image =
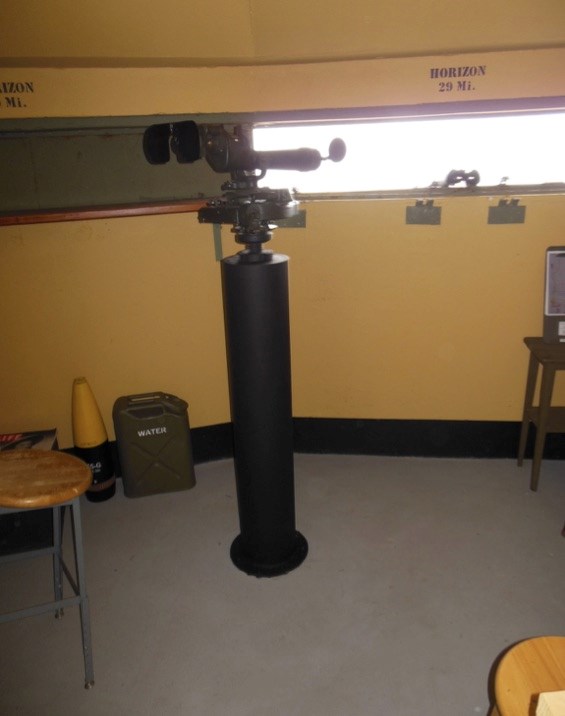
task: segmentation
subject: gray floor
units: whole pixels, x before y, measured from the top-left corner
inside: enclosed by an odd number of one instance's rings
[[[0,714],[34,716],[154,716],[265,716],[468,716],[487,713],[489,673],[498,655],[512,643],[537,634],[565,634],[565,540],[561,535],[565,514],[565,466],[559,462],[543,462],[539,493],[528,490],[529,464],[520,469],[511,460],[470,460],[296,455],[297,524],[311,545],[307,561],[292,574],[268,580],[243,575],[229,561],[229,548],[238,526],[232,461],[223,461],[197,466],[197,486],[191,491],[131,500],[120,494],[104,504],[84,503],[88,583],[91,604],[96,686],[84,691],[78,611],[71,607],[60,622],[48,614],[0,626]],[[49,559],[4,566],[0,574],[0,608],[50,598]]]

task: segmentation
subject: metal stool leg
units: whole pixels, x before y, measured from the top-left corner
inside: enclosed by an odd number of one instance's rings
[[[77,577],[80,614],[81,619],[82,641],[85,671],[85,688],[90,689],[94,684],[94,677],[90,622],[88,597],[86,591],[86,585],[83,546],[82,524],[80,510],[80,501],[78,497],[71,504],[73,535],[76,573]]]
[[[6,613],[0,613],[0,624],[46,613],[62,614],[63,607],[79,606],[80,612],[86,688],[90,688],[94,682],[90,621],[85,575],[83,538],[80,508],[80,496],[88,489],[92,479],[91,469],[84,462],[68,454],[54,450],[24,450],[17,452],[0,453],[0,513],[49,508],[53,509],[53,542],[46,547],[0,556],[0,563],[25,558],[32,558],[49,555],[52,560],[53,572],[54,600]],[[66,564],[63,553],[64,510],[67,505],[70,509],[71,526],[74,551],[74,570]],[[63,583],[65,576],[68,580],[74,595],[63,598]],[[40,474],[41,480],[27,480],[29,470],[33,475]]]
[[[54,549],[52,558],[53,562],[54,596],[56,602],[60,601],[63,597],[62,571],[61,567],[62,555],[62,512],[63,508],[59,506],[55,506],[52,511],[53,513],[53,547]],[[62,617],[64,613],[63,607],[56,610],[55,617],[58,619]]]

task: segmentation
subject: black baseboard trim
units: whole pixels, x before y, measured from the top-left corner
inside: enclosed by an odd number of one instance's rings
[[[294,418],[294,447],[296,453],[358,454],[421,457],[502,458],[517,458],[520,424],[516,421],[387,420],[373,419]],[[192,429],[193,452],[195,463],[233,457],[233,443],[230,423]],[[546,439],[544,459],[565,459],[565,435],[549,434]],[[533,427],[529,430],[526,458],[531,459],[536,431]]]
[[[421,457],[502,458],[516,458],[517,454],[520,429],[520,422],[485,421],[402,420],[294,418],[294,443],[296,452],[311,453],[355,454]],[[545,457],[550,458],[565,458],[565,441],[556,435],[549,435],[546,442]],[[532,456],[534,432],[531,428],[526,456]]]
[[[234,451],[233,445],[232,424],[230,423],[219,424],[191,429],[191,434],[193,457],[194,464],[198,464],[216,460],[224,459],[233,457]]]
[[[297,453],[377,455],[413,457],[496,458],[516,459],[520,429],[520,423],[515,421],[394,420],[323,418],[294,418],[294,448]],[[194,463],[199,464],[233,457],[234,452],[231,422],[190,429]],[[544,459],[565,460],[565,434],[549,434],[546,439]],[[525,458],[531,460],[536,429],[530,428]],[[111,447],[117,476],[121,475],[116,444],[113,440]]]

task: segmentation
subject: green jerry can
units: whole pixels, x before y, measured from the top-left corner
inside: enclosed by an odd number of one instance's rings
[[[187,402],[175,396],[160,392],[119,397],[115,402],[112,412],[123,481],[124,493],[128,498],[189,489],[195,485],[195,480]]]

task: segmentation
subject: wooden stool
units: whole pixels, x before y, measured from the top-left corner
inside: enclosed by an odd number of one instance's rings
[[[62,616],[64,607],[79,604],[80,612],[85,672],[85,688],[92,688],[94,681],[88,599],[86,591],[82,533],[79,498],[91,484],[92,476],[89,466],[77,458],[63,452],[35,450],[16,450],[0,452],[0,507],[2,512],[53,508],[53,546],[0,557],[0,562],[13,561],[22,558],[53,554],[54,601],[0,615],[0,623],[53,611],[58,618]],[[74,545],[76,582],[64,561],[62,553],[62,516],[65,505],[70,508]],[[63,572],[66,576],[75,594],[72,598],[63,598]]]
[[[559,370],[565,370],[565,344],[545,343],[542,338],[526,337],[524,342],[530,351],[529,363],[518,453],[518,465],[522,466],[530,423],[535,424],[537,428],[531,472],[530,490],[537,491],[539,476],[546,435],[549,432],[565,432],[565,407],[551,407],[551,401],[555,377],[555,373]],[[534,395],[537,381],[538,369],[541,364],[542,370],[539,403],[538,407],[533,406]]]
[[[511,648],[503,657],[496,671],[495,678],[495,694],[496,704],[490,716],[534,716],[540,693],[565,690],[565,637],[548,636],[525,640]]]

